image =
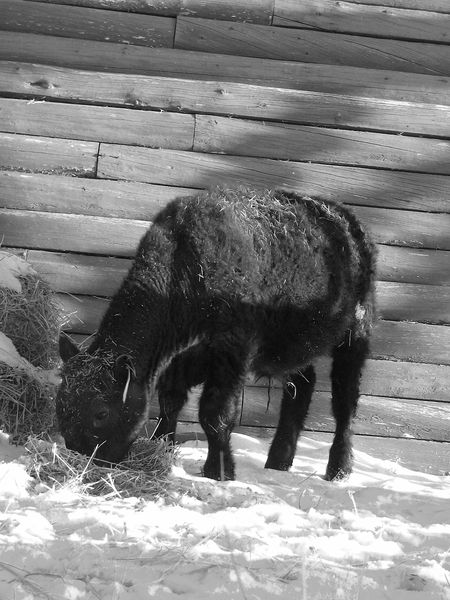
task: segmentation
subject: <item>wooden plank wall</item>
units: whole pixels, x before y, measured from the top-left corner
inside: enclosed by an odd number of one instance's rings
[[[435,470],[447,471],[450,454],[450,258],[450,6],[447,0],[369,0],[338,2],[330,0],[57,0],[0,0],[0,233],[3,246],[23,253],[53,286],[70,318],[69,330],[78,340],[92,333],[128,267],[137,242],[156,212],[170,199],[218,183],[249,183],[291,189],[332,198],[349,205],[372,232],[379,249],[378,298],[381,318],[374,332],[371,356],[363,377],[361,409],[355,425],[359,447],[393,447],[389,438],[397,439],[398,456],[419,451],[435,463]],[[248,383],[243,396],[240,425],[264,433],[275,425],[280,392],[275,382]],[[334,430],[329,408],[329,360],[320,361],[316,399],[307,428],[323,438]],[[186,421],[197,421],[194,402],[183,413]]]

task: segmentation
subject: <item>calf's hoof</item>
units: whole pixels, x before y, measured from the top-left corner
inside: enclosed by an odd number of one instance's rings
[[[235,480],[235,469],[234,464],[231,459],[225,460],[211,460],[207,459],[203,468],[203,476],[212,479],[219,480],[217,481]]]
[[[281,471],[287,471],[291,468],[291,463],[267,459],[265,466],[266,469],[271,469]]]

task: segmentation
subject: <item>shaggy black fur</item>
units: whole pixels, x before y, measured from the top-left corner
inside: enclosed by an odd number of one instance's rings
[[[86,353],[81,353],[65,338],[61,339],[62,383],[57,400],[57,416],[68,447],[91,454],[99,443],[98,459],[120,462],[147,419],[149,404],[159,397],[161,416],[156,435],[174,435],[178,414],[186,401],[188,389],[203,382],[199,416],[209,447],[203,474],[214,479],[234,479],[235,470],[230,441],[247,372],[279,378],[284,386],[279,423],[265,467],[287,471],[293,461],[298,437],[306,417],[315,381],[313,362],[318,356],[332,353],[332,406],[337,425],[326,474],[327,479],[338,479],[350,473],[352,460],[350,427],[358,402],[360,373],[366,358],[373,314],[374,247],[352,213],[334,203],[286,192],[248,189],[227,190],[219,189],[175,200],[162,210],[140,243],[134,263],[104,317],[96,337]]]

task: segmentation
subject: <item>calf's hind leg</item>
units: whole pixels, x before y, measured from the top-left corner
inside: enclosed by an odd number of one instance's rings
[[[314,368],[311,364],[300,373],[290,375],[284,386],[278,426],[275,436],[272,442],[265,467],[278,470],[288,470],[291,466],[295,456],[297,441],[303,427],[308,411],[316,379]]]
[[[360,393],[360,380],[362,369],[368,353],[369,347],[368,336],[355,330],[348,332],[343,342],[333,349],[333,360],[331,376],[332,386],[332,409],[336,424],[336,430],[332,446],[330,450],[329,459],[325,479],[330,480],[337,480],[342,479],[351,473],[353,460],[351,434],[351,424],[356,411]]]

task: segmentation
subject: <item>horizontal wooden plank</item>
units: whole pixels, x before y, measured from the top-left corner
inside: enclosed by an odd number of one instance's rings
[[[424,399],[448,402],[448,382],[450,374],[450,365],[419,363],[408,361],[394,361],[369,359],[365,368],[362,385],[362,393],[370,395]],[[64,311],[70,318],[66,330],[74,333],[91,334],[96,330],[108,305],[108,300],[87,296],[79,296],[63,294],[57,294]],[[317,362],[317,391],[330,391],[329,373],[330,369],[330,360],[322,359]]]
[[[249,23],[270,24],[272,20],[274,5],[274,0],[217,0],[210,2],[203,0],[182,0],[181,8],[179,14],[192,17],[234,21],[245,22]]]
[[[348,95],[433,104],[450,104],[450,81],[447,77],[343,66],[285,61],[162,48],[151,48],[128,45],[4,31],[0,37],[0,60],[37,63],[76,69],[117,72],[167,77],[216,80],[220,73],[220,81],[233,81],[241,83]]]
[[[152,220],[156,213],[170,201],[179,196],[188,195],[196,191],[191,188],[184,188],[154,185],[136,182],[78,178],[34,173],[26,173],[10,171],[0,172],[0,204],[6,208],[25,210],[35,210],[45,212],[64,213],[143,220]]]
[[[353,206],[352,209],[361,222],[367,225],[375,241],[385,244],[448,250],[450,249],[450,214],[435,214],[374,207]]]
[[[0,131],[32,135],[124,144],[183,149],[192,149],[194,130],[194,116],[174,113],[147,111],[119,108],[80,105],[74,104],[38,102],[5,98],[0,98]]]
[[[377,264],[379,278],[386,281],[394,281],[406,283],[432,284],[435,285],[450,285],[450,255],[448,251],[424,250],[381,245],[379,249]]]
[[[181,14],[197,17],[266,24],[270,23],[272,19],[274,0],[225,0],[214,0],[214,2],[207,2],[203,0],[40,0],[56,4],[79,6],[94,8],[168,16],[177,16]]]
[[[41,137],[31,137],[13,134],[0,133],[0,170],[8,169],[49,173],[91,176],[95,175],[98,151],[99,147],[98,143],[73,140],[66,140]]]
[[[29,2],[21,0],[0,0],[0,11],[2,15],[1,29],[18,32],[40,33],[48,35],[117,42],[145,46],[156,46],[173,47],[175,24],[175,19],[158,16],[138,15],[127,12],[108,11],[99,9],[64,6],[42,2]]]
[[[273,25],[289,27],[310,28],[326,31],[366,35],[387,38],[416,40],[449,43],[450,15],[434,12],[424,2],[422,11],[393,8],[386,8],[386,6],[370,6],[363,3],[346,2],[331,0],[311,0],[306,3],[295,0],[276,0],[273,21]]]
[[[91,254],[103,254],[119,256],[129,256],[133,254],[140,238],[148,228],[149,223],[144,221],[97,217],[68,214],[56,214],[34,211],[20,211],[4,209],[0,209],[0,216],[2,224],[3,246],[19,246],[31,248],[81,252]]]
[[[365,166],[431,173],[450,174],[450,142],[442,140],[428,139],[406,136],[335,129],[253,121],[206,115],[196,115],[194,151],[302,161],[322,162],[330,164]]]
[[[447,0],[426,0],[426,2],[423,0],[346,0],[355,3],[368,5],[393,7],[395,8],[412,9],[420,11],[426,10],[450,14],[450,6]]]
[[[180,17],[177,21],[174,47],[179,49],[277,59],[340,65],[442,75],[450,75],[450,47],[446,45],[403,41],[362,36],[293,29]]]
[[[450,365],[450,327],[410,322],[402,322],[379,320],[375,325],[370,344],[372,358],[379,358],[415,362],[425,362]]]
[[[450,136],[450,106],[355,97],[336,94],[324,94],[316,92],[248,85],[234,82],[200,81],[170,78],[153,78],[130,74],[98,72],[94,78],[91,72],[49,66],[1,61],[0,66],[0,92],[11,94],[24,94],[30,97],[111,104],[181,112],[219,114],[288,122],[301,124],[370,129],[382,131],[440,136]]]
[[[401,466],[409,469],[441,476],[448,474],[448,465],[450,461],[450,443],[419,440],[403,438],[393,438],[373,436],[356,435],[352,438],[355,452],[355,463],[354,470],[367,469],[367,464],[372,464],[371,457],[390,462]],[[297,449],[297,457],[305,474],[316,474],[316,467],[302,458],[302,450],[311,448],[311,444],[323,444],[320,454],[325,464],[333,439],[333,435],[329,433],[307,431],[301,436]],[[177,439],[181,442],[192,440],[206,441],[206,437],[198,423],[184,423],[180,422],[177,431]],[[253,437],[257,439],[269,440],[273,438],[274,432],[273,428],[251,427],[238,426],[234,430],[235,434],[240,434]],[[156,423],[150,422],[151,432]],[[239,478],[239,457],[237,463],[237,470]],[[317,473],[319,476],[325,473]]]
[[[450,443],[450,432],[447,424],[450,419],[450,403],[436,402],[429,402],[421,400],[405,400],[363,395],[360,399],[357,414],[353,422],[353,431],[357,434],[441,441]],[[281,390],[274,390],[270,397],[270,401],[268,405],[267,388],[245,388],[245,393],[240,424],[246,426],[277,427],[281,402]],[[331,404],[329,394],[324,392],[316,392],[313,399],[305,425],[305,430],[321,431],[333,433],[335,429],[335,423],[331,413]]]
[[[377,289],[377,299],[380,313],[385,319],[415,321],[427,323],[450,324],[450,286],[427,286],[387,282],[378,282]]]
[[[297,190],[308,195],[325,197],[350,204],[381,206],[431,211],[450,212],[450,178],[446,176],[428,175],[380,170],[254,158],[217,155],[178,151],[145,149],[120,146],[110,146],[102,144],[100,149],[99,166],[99,177],[121,179],[164,185],[204,188],[219,184],[228,185],[238,183]]]

